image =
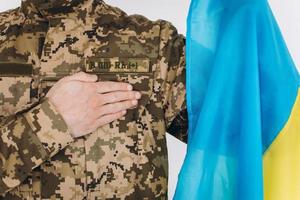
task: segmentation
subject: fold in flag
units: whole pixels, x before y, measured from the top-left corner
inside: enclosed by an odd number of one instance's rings
[[[189,118],[189,137],[187,153],[183,166],[181,170],[174,199],[181,200],[292,200],[300,200],[300,77],[289,53],[272,12],[266,0],[192,0],[188,21],[187,44],[187,94]]]

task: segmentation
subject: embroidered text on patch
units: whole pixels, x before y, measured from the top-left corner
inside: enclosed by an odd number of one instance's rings
[[[86,60],[85,68],[86,72],[95,73],[117,73],[115,72],[122,73],[145,73],[150,72],[150,62],[148,58],[91,58]]]

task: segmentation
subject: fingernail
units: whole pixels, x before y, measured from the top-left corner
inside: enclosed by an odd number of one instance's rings
[[[132,85],[128,85],[127,88],[129,90],[133,90],[133,89]]]
[[[124,115],[128,112],[125,110],[123,110],[122,113]]]
[[[137,92],[135,96],[137,98],[135,99],[140,99],[141,97],[141,93]]]
[[[133,100],[132,103],[133,105],[137,105],[138,101],[137,100]]]

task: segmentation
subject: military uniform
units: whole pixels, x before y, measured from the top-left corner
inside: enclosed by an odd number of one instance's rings
[[[187,121],[185,97],[185,40],[170,23],[161,20],[153,22],[139,15],[129,16],[117,8],[112,7],[99,0],[57,0],[53,2],[38,0],[23,0],[21,7],[0,14],[0,175],[0,193],[3,199],[132,199],[167,199],[167,186],[168,166],[166,136],[166,131],[185,142],[187,138]],[[60,79],[80,71],[96,74],[102,82],[107,80],[127,82],[133,85],[134,89],[142,93],[142,97],[137,108],[131,110],[122,118],[100,128],[90,134],[80,138],[73,139],[67,126],[61,116],[45,96],[51,87]]]

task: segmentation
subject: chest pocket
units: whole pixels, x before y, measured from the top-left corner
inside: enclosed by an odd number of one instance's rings
[[[26,108],[30,103],[30,91],[32,79],[32,65],[15,63],[0,63],[0,116],[8,116],[20,111]]]
[[[133,86],[133,90],[141,92],[142,96],[142,97],[139,101],[139,106],[146,106],[150,99],[152,93],[153,81],[153,75],[152,73],[142,74],[136,74],[132,73],[134,74],[97,74],[99,78],[100,81],[110,81],[123,82],[131,84]]]

